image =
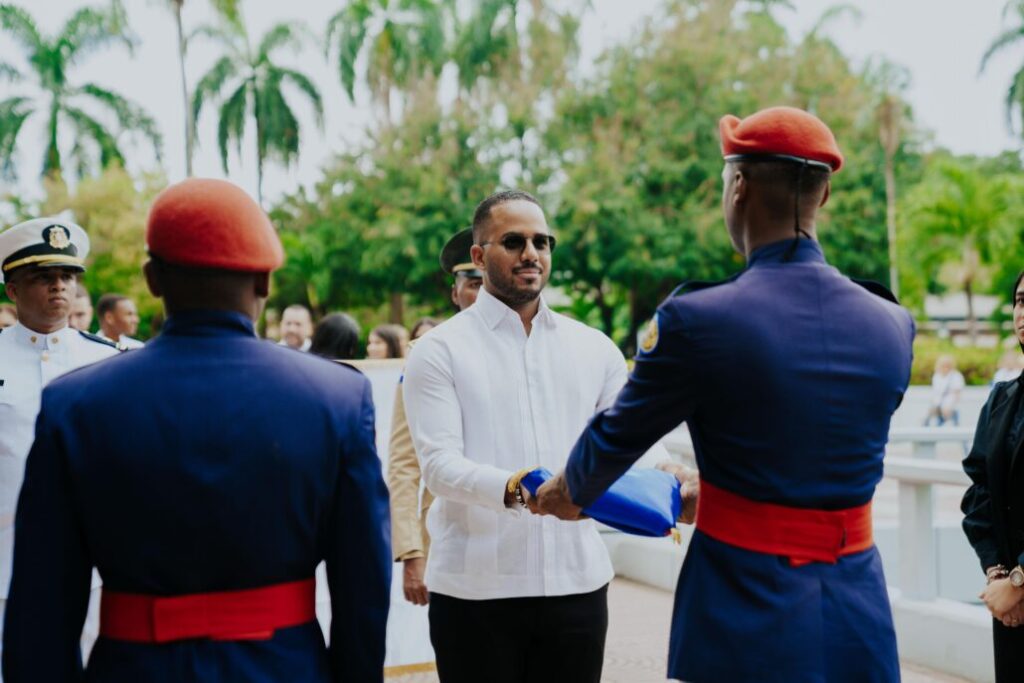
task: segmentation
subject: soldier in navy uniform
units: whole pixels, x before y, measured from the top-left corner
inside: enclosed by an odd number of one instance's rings
[[[865,683],[898,681],[900,676],[892,617],[879,555],[871,539],[870,501],[883,474],[883,456],[891,418],[909,384],[913,319],[882,286],[852,281],[827,264],[816,237],[815,216],[830,194],[830,174],[840,169],[843,159],[830,130],[817,117],[793,108],[771,108],[742,120],[728,115],[719,123],[725,162],[723,204],[726,225],[735,248],[747,258],[747,269],[725,283],[685,285],[661,305],[641,346],[631,378],[613,406],[595,417],[576,444],[564,472],[538,492],[540,510],[572,519],[603,492],[656,440],[685,420],[692,436],[701,479],[695,532],[679,579],[670,645],[669,676],[694,683],[719,683],[723,681]]]
[[[164,190],[151,209],[146,235],[150,259],[143,270],[152,293],[163,299],[168,318],[161,335],[145,348],[60,378],[43,391],[42,406],[17,508],[13,577],[7,607],[3,668],[7,683],[84,680],[107,683],[178,682],[316,683],[382,680],[390,581],[388,500],[374,443],[374,412],[369,381],[354,369],[259,341],[253,329],[269,289],[270,273],[284,261],[280,242],[267,217],[247,194],[225,181],[192,179]],[[78,645],[93,566],[103,578],[99,637],[84,672]],[[333,614],[328,649],[315,616],[314,569],[325,559]]]
[[[57,377],[73,369],[116,355],[118,351],[114,344],[69,326],[69,316],[77,288],[77,277],[85,270],[84,261],[89,251],[89,240],[85,231],[75,223],[51,217],[27,221],[0,233],[0,279],[8,296],[15,302],[19,321],[0,333],[0,619],[1,623],[10,579],[14,510],[32,440],[43,387]]]

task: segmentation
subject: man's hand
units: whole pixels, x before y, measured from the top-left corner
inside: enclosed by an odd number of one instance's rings
[[[528,505],[529,509],[536,514],[551,514],[563,520],[574,521],[582,518],[582,508],[573,503],[563,471],[547,481],[538,489],[536,497],[529,500]]]
[[[405,597],[409,602],[418,605],[427,605],[429,601],[429,597],[427,588],[424,582],[425,564],[425,558],[412,558],[403,561],[403,589]]]
[[[1013,616],[1012,611],[1019,606],[1024,598],[1024,590],[1016,588],[1011,584],[1009,578],[1002,578],[991,581],[979,596],[985,603],[995,619],[1002,621],[1006,626],[1016,626],[1021,623],[1018,617]]]
[[[657,464],[655,468],[675,475],[681,484],[680,495],[682,499],[682,509],[678,521],[685,524],[694,524],[699,494],[699,473],[695,470],[676,462],[670,461],[664,461]]]

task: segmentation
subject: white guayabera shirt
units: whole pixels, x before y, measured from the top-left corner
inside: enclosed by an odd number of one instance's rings
[[[426,523],[432,540],[425,581],[432,592],[464,599],[488,599],[579,594],[597,590],[612,579],[614,570],[592,519],[574,523],[504,508],[506,481],[519,469],[543,466],[555,473],[564,467],[572,446],[594,413],[611,405],[626,379],[627,367],[617,347],[603,333],[550,310],[542,300],[528,337],[518,314],[482,288],[475,304],[422,336],[410,353],[403,383],[406,412],[425,484],[436,497]]]

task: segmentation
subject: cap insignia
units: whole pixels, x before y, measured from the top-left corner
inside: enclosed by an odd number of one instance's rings
[[[62,250],[67,248],[71,244],[70,235],[70,231],[65,227],[61,225],[51,225],[44,229],[43,234],[43,238],[53,249]]]

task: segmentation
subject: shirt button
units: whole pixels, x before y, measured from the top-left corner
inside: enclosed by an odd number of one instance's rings
[[[37,341],[37,337],[35,336],[31,336],[30,339],[31,343],[35,344]]]
[[[59,338],[55,337],[54,337],[50,339],[53,344],[58,344],[59,342]]]
[[[45,351],[41,353],[41,359],[44,363],[45,362],[49,360],[49,353]]]

